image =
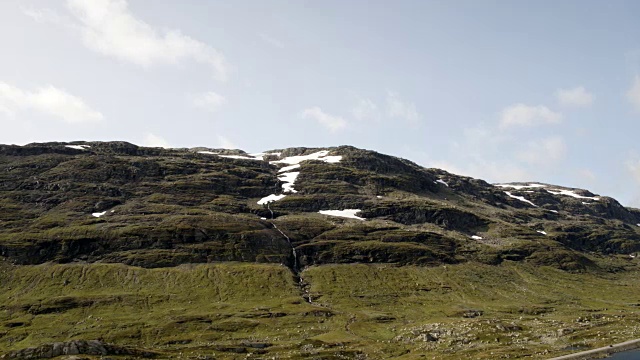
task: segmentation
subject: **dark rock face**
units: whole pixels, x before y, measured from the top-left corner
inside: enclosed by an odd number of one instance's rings
[[[128,348],[102,342],[98,340],[75,340],[67,342],[59,342],[11,352],[0,357],[0,359],[17,359],[21,360],[36,359],[45,359],[54,358],[65,355],[93,355],[98,356],[117,355],[134,356],[137,358],[152,358],[158,355],[156,353],[132,348]]]
[[[640,251],[640,210],[625,208],[613,199],[592,194],[585,190],[564,188],[546,184],[531,185],[524,183],[495,186],[478,179],[454,175],[440,169],[426,169],[406,160],[347,146],[326,149],[290,148],[255,157],[240,150],[146,148],[123,142],[77,142],[71,147],[65,143],[32,144],[25,146],[0,145],[0,255],[18,264],[37,264],[45,262],[115,262],[144,267],[163,267],[189,263],[232,261],[283,263],[294,269],[315,264],[362,262],[430,265],[471,261],[498,264],[504,261],[524,261],[578,271],[592,266],[585,253],[628,254]],[[293,193],[283,193],[282,165],[268,163],[288,157],[315,154],[323,149],[331,156],[342,156],[339,161],[326,162],[320,156],[300,163]],[[319,210],[359,209],[364,222],[319,214]],[[262,197],[281,193],[287,197],[266,205],[256,204]]]

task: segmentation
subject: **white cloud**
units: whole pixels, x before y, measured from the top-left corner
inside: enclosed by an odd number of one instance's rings
[[[128,4],[126,0],[67,0],[67,7],[80,23],[79,27],[86,47],[99,53],[141,66],[149,66],[157,64],[175,64],[185,60],[191,60],[211,67],[219,80],[224,81],[227,77],[228,70],[223,56],[215,49],[208,45],[183,34],[178,30],[171,29],[159,31],[143,21],[136,18],[128,9]],[[32,15],[39,17],[37,13]]]
[[[593,183],[597,180],[597,176],[591,170],[583,168],[578,170],[577,173],[581,179],[589,183]]]
[[[386,100],[387,109],[387,113],[389,117],[394,118],[402,118],[414,123],[420,121],[420,115],[417,111],[414,103],[404,102],[397,93],[393,92],[388,92]]]
[[[55,11],[51,9],[38,9],[31,7],[27,8],[22,9],[23,14],[31,18],[37,22],[42,23],[50,23],[58,25],[64,25],[68,23],[68,19],[64,19],[60,14]]]
[[[240,147],[236,144],[224,136],[219,135],[217,136],[218,142],[218,146],[225,149],[239,149]]]
[[[636,182],[640,185],[640,158],[636,157],[631,157],[626,163],[626,167],[628,172],[632,175]]]
[[[590,106],[594,99],[594,94],[589,93],[584,87],[581,86],[570,89],[558,89],[555,94],[557,99],[561,105],[567,106],[582,107]]]
[[[143,146],[154,147],[171,148],[171,147],[168,142],[163,138],[159,136],[152,133],[148,133],[144,135]]]
[[[553,124],[561,122],[563,118],[562,114],[553,111],[543,105],[533,106],[522,104],[514,104],[504,109],[501,113],[500,126],[504,128],[512,126],[530,126],[542,124]]]
[[[216,112],[222,106],[227,103],[226,98],[214,92],[207,92],[201,94],[193,95],[191,98],[192,104],[197,107],[211,112]]]
[[[640,111],[640,76],[636,75],[634,82],[632,86],[628,91],[626,94],[628,100],[635,108],[639,113]]]
[[[636,184],[640,186],[640,157],[636,154],[632,153],[629,157],[625,164],[627,172],[631,175]],[[635,190],[631,201],[631,205],[640,208],[640,192]]]
[[[275,38],[264,33],[258,33],[258,37],[267,43],[273,46],[281,49],[285,48],[285,44],[281,41]]]
[[[347,122],[342,118],[338,116],[333,116],[323,112],[320,108],[316,106],[317,107],[308,108],[302,111],[301,116],[306,119],[313,119],[330,130],[331,131],[337,131],[342,129],[347,126]]]
[[[15,117],[19,111],[30,110],[34,110],[44,114],[59,118],[68,123],[75,124],[101,121],[105,117],[99,112],[94,110],[84,103],[82,99],[66,92],[51,85],[39,88],[32,92],[23,90],[5,83],[0,83],[0,111],[11,117]]]
[[[567,147],[562,137],[556,136],[552,136],[541,140],[528,142],[525,150],[517,154],[517,158],[532,165],[543,166],[547,167],[564,159],[567,153]]]
[[[377,105],[369,99],[360,99],[358,103],[354,107],[351,111],[353,117],[357,120],[369,120],[380,121],[381,115]]]

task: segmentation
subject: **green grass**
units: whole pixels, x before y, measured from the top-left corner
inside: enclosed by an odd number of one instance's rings
[[[595,347],[639,337],[640,274],[636,269],[614,274],[570,273],[551,268],[508,262],[497,267],[473,263],[433,267],[352,264],[309,267],[301,274],[314,304],[306,303],[291,272],[283,266],[270,264],[229,263],[202,265],[183,265],[175,268],[145,269],[116,264],[88,264],[12,266],[2,262],[0,272],[0,353],[57,341],[76,339],[98,339],[117,344],[153,349],[172,359],[181,353],[186,359],[209,355],[224,359],[243,358],[234,349],[285,359],[320,358],[398,358],[405,359],[436,358],[440,359],[521,357],[544,358],[567,352],[564,348],[577,345]],[[246,343],[266,343],[271,345],[264,349],[252,348]],[[483,314],[472,319],[464,316],[479,310]]]

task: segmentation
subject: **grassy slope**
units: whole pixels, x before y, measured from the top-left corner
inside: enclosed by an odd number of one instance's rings
[[[0,353],[49,342],[73,339],[100,339],[118,344],[146,347],[164,352],[167,357],[213,355],[219,358],[245,358],[233,351],[254,352],[254,358],[365,358],[455,358],[467,357],[492,359],[530,355],[544,359],[546,350],[558,354],[567,346],[597,346],[639,337],[637,305],[640,300],[638,271],[602,275],[569,273],[554,269],[507,262],[499,267],[471,263],[433,267],[350,264],[310,267],[302,273],[315,305],[304,303],[296,283],[288,269],[279,265],[230,263],[149,269],[107,264],[77,265],[0,266]],[[246,343],[273,343],[265,350],[247,347]],[[483,316],[464,318],[472,310],[483,310]]]

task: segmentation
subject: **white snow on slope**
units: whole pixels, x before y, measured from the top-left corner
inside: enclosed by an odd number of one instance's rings
[[[257,157],[259,158],[246,156],[236,155],[223,155],[217,154],[219,157],[235,159],[252,160],[262,161],[262,157]]]
[[[556,210],[547,210],[549,211],[557,214],[559,212]]]
[[[264,156],[270,155],[279,156],[281,155],[281,152],[275,152],[273,153],[259,153],[249,154],[249,157],[252,157],[256,159],[257,160],[264,160]]]
[[[521,196],[512,195],[510,192],[506,191],[504,193],[508,196],[512,198],[516,199],[529,204],[535,207],[537,207],[537,205],[536,205],[530,201]]]
[[[319,213],[325,215],[332,216],[349,218],[361,220],[365,220],[365,218],[359,217],[355,215],[357,213],[361,211],[360,209],[347,209],[343,210],[320,210]]]
[[[547,235],[547,233],[545,231],[537,230],[538,233],[545,235]]]
[[[287,157],[283,159],[268,162],[271,164],[286,164],[288,165],[278,170],[278,180],[282,181],[282,193],[297,193],[293,186],[300,172],[291,172],[291,170],[300,168],[300,162],[308,160],[318,160],[330,163],[336,163],[342,160],[342,156],[328,156],[330,150],[323,150],[307,155],[295,156]],[[285,194],[279,195],[272,194],[258,201],[259,205],[267,204],[271,202],[280,200],[286,196]],[[234,157],[239,158],[255,160],[263,160],[264,155],[276,155],[280,157],[281,153],[259,153],[255,154],[250,154],[254,158],[244,157]]]
[[[286,166],[278,170],[279,174],[281,172],[287,172],[295,169],[300,168],[301,165],[299,164],[293,164],[295,165]]]
[[[444,185],[448,187],[449,186],[448,183],[440,179],[439,179],[435,181],[437,182],[435,183],[439,183]]]
[[[282,153],[278,152],[272,153],[259,153],[244,155],[225,155],[218,153],[210,151],[198,151],[199,154],[216,155],[220,157],[235,159],[250,160],[257,160],[261,161],[264,160],[264,156],[269,155],[273,155],[278,156]]]
[[[86,149],[91,147],[89,145],[65,145],[65,147],[74,149],[79,150],[88,150]]]
[[[282,188],[284,193],[285,192],[297,193],[297,192],[293,187],[295,181],[300,173],[301,172],[288,172],[290,173],[285,173],[278,176],[278,180],[283,181]]]
[[[477,240],[482,240],[483,238],[479,236],[475,235],[471,236],[472,239]]]
[[[337,163],[342,160],[342,156],[327,156],[330,150],[323,150],[307,155],[293,156],[287,157],[283,159],[269,162],[272,164],[286,164],[291,165],[298,164],[303,161],[310,160],[318,160],[323,161],[329,163]]]
[[[534,183],[530,183],[532,184],[524,185],[502,184],[495,184],[494,186],[506,188],[512,188],[518,190],[526,188],[537,188],[546,187],[546,185]]]
[[[548,192],[555,195],[564,195],[569,196],[580,199],[588,199],[596,201],[600,200],[599,199],[599,197],[593,197],[583,196],[576,193],[574,191],[561,189],[557,189],[549,190],[547,188],[547,192]]]
[[[280,200],[285,197],[287,196],[283,194],[279,195],[272,194],[268,196],[263,198],[256,203],[259,205],[261,205],[268,204],[268,203]]]
[[[93,214],[91,215],[95,217],[98,218],[106,214],[108,212],[106,211],[104,211],[102,212],[91,213]]]

